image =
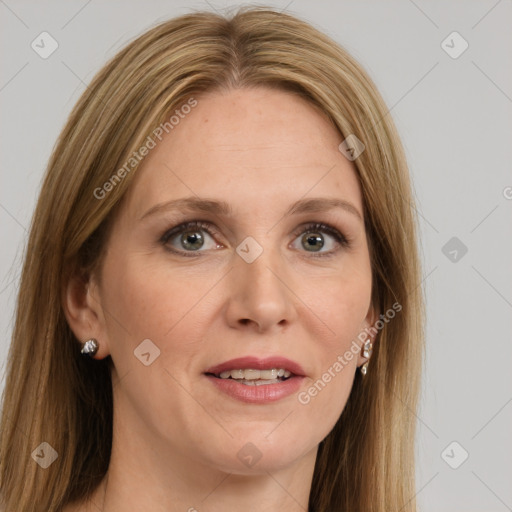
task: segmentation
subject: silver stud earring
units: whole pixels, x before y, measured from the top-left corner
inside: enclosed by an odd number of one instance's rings
[[[82,346],[81,353],[89,356],[92,358],[96,353],[99,347],[99,345],[96,339],[89,339],[89,340],[82,344]]]
[[[364,342],[363,349],[363,357],[367,358],[368,360],[371,356],[373,347],[370,339],[368,339]],[[363,376],[367,375],[369,361],[367,361],[361,366],[360,370]]]

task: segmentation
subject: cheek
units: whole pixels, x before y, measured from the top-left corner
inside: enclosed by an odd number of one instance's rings
[[[131,257],[120,258],[115,262],[113,257],[105,281],[104,294],[106,307],[115,315],[115,320],[119,320],[129,332],[140,336],[160,338],[178,322],[201,296],[201,290],[188,285],[186,277],[180,277],[180,273],[172,272],[165,265],[152,263],[148,258],[144,259],[144,255],[135,255]]]
[[[311,355],[318,359],[319,364],[315,366],[315,375],[310,379],[305,388],[298,396],[298,401],[308,412],[307,417],[321,417],[323,422],[315,427],[322,436],[326,436],[334,426],[344,408],[352,389],[360,348],[358,337],[368,312],[371,298],[371,277],[363,273],[355,273],[351,276],[320,280],[314,294],[309,296],[308,306],[312,309],[309,317],[315,326],[312,330],[316,344],[316,351]],[[313,317],[317,317],[316,324]]]
[[[371,274],[369,269],[354,268],[330,277],[321,278],[309,288],[307,305],[311,308],[312,313],[324,324],[325,340],[330,351],[335,350],[339,351],[350,345],[351,341],[357,337],[369,310],[371,299]]]

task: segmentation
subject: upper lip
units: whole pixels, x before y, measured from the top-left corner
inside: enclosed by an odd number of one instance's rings
[[[300,364],[287,358],[279,356],[273,356],[265,358],[260,358],[253,356],[247,356],[229,360],[211,367],[204,372],[217,375],[224,371],[242,369],[257,369],[261,370],[270,369],[282,369],[290,371],[294,376],[303,376],[306,374]]]

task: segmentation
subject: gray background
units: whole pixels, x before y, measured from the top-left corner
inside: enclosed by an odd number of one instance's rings
[[[512,67],[512,1],[432,2],[413,0],[378,2],[285,0],[265,3],[305,18],[343,45],[361,62],[376,83],[391,110],[405,146],[418,199],[428,316],[426,373],[418,416],[417,496],[422,511],[512,511],[512,398],[511,373],[512,243],[510,235],[512,200]],[[0,359],[3,389],[5,361],[9,344],[21,262],[31,216],[47,160],[69,112],[97,70],[127,42],[157,22],[195,9],[220,10],[235,2],[135,1],[55,1],[47,2],[0,0],[0,37],[2,52],[0,83],[2,184],[0,194],[1,250],[0,263]],[[43,60],[30,46],[42,31],[48,31],[60,46],[51,56]],[[455,30],[470,44],[458,58],[451,58],[441,44]],[[460,39],[447,39],[452,53],[462,48]],[[469,250],[463,256],[462,244]]]

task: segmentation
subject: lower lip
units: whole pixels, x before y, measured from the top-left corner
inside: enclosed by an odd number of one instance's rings
[[[279,383],[255,386],[243,384],[232,379],[223,379],[215,377],[211,375],[205,375],[217,388],[233,398],[248,403],[267,403],[277,401],[297,392],[301,385],[304,376],[297,376],[291,377],[286,380]]]

